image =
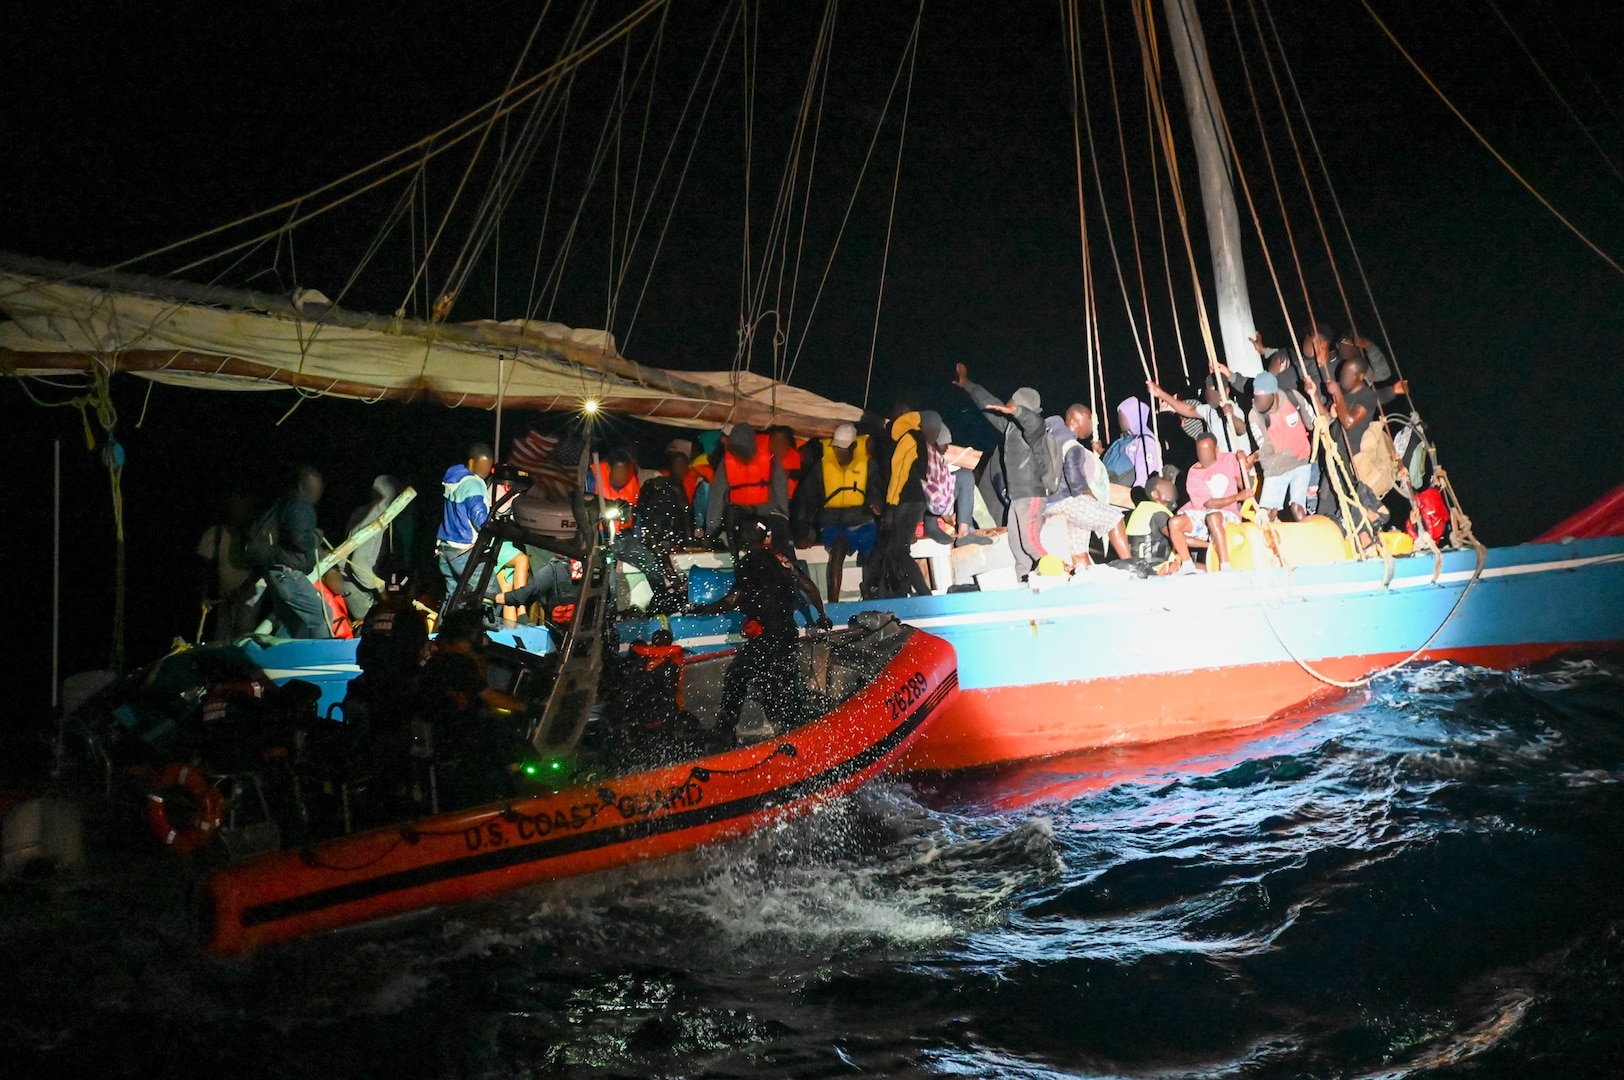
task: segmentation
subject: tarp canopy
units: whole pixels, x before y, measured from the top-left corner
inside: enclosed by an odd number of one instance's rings
[[[367,401],[416,399],[486,409],[497,404],[518,410],[579,411],[588,400],[602,409],[678,426],[707,428],[733,422],[788,425],[802,435],[828,435],[838,423],[858,420],[861,410],[750,372],[690,372],[647,367],[619,357],[611,334],[536,321],[435,323],[347,311],[309,289],[282,296],[128,274],[108,273],[8,255],[0,257],[0,373],[20,377],[89,371],[96,365],[174,385],[221,390],[290,389]]]

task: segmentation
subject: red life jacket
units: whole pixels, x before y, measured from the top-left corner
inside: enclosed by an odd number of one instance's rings
[[[686,656],[681,646],[674,645],[662,646],[638,643],[631,646],[630,651],[642,659],[647,670],[652,671],[666,663],[671,663],[681,666]]]
[[[774,462],[767,435],[759,433],[756,437],[756,448],[754,457],[748,463],[735,456],[731,450],[724,451],[723,466],[729,489],[728,498],[731,504],[743,506],[763,506],[769,501],[772,470]]]
[[[315,584],[326,609],[331,637],[335,639],[351,639],[355,637],[346,601],[342,596],[332,591],[319,579]]]
[[[1289,454],[1305,460],[1311,458],[1309,430],[1310,418],[1304,416],[1288,396],[1282,391],[1277,397],[1275,408],[1268,417],[1268,433],[1276,451]]]
[[[1450,520],[1449,509],[1441,493],[1435,488],[1426,488],[1416,494],[1415,503],[1423,526],[1435,542],[1441,542]],[[1405,530],[1414,538],[1418,534],[1413,519]]]

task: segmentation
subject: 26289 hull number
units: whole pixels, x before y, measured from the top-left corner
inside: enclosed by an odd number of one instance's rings
[[[894,721],[905,715],[910,708],[924,696],[929,683],[923,672],[915,672],[897,689],[886,696],[885,701],[889,708],[891,717]]]

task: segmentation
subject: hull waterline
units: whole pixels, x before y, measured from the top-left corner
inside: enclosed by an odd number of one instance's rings
[[[961,695],[897,765],[897,771],[946,771],[1240,729],[1344,691],[1342,686],[1397,663],[1446,660],[1501,669],[1516,668],[1568,652],[1614,650],[1624,643],[1624,540],[1612,539],[1489,549],[1480,573],[1473,550],[1395,560],[1390,581],[1380,561],[1142,580],[1111,573],[1035,594],[1027,589],[913,598],[885,602],[898,618],[950,640],[959,656]],[[722,619],[672,619],[679,644],[696,649],[723,647],[731,627]],[[837,621],[863,605],[845,604],[829,608]]]

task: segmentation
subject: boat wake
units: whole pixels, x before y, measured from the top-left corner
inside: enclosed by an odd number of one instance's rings
[[[1459,1071],[1595,1073],[1619,1048],[1612,1020],[1624,998],[1624,923],[1611,900],[1624,858],[1616,839],[1624,822],[1624,669],[1578,661],[1520,676],[1442,664],[1388,678],[1331,711],[1283,719],[1228,740],[1055,762],[946,781],[882,784],[741,842],[282,947],[226,964],[183,950],[181,921],[84,881],[8,887],[0,950],[10,970],[33,971],[4,1008],[0,1039],[19,1060],[45,1068],[104,1066],[117,1076],[182,1052],[210,1067],[252,1076],[269,1072],[613,1075],[695,1073],[814,1075],[845,1072],[980,1075],[1440,1076]]]

